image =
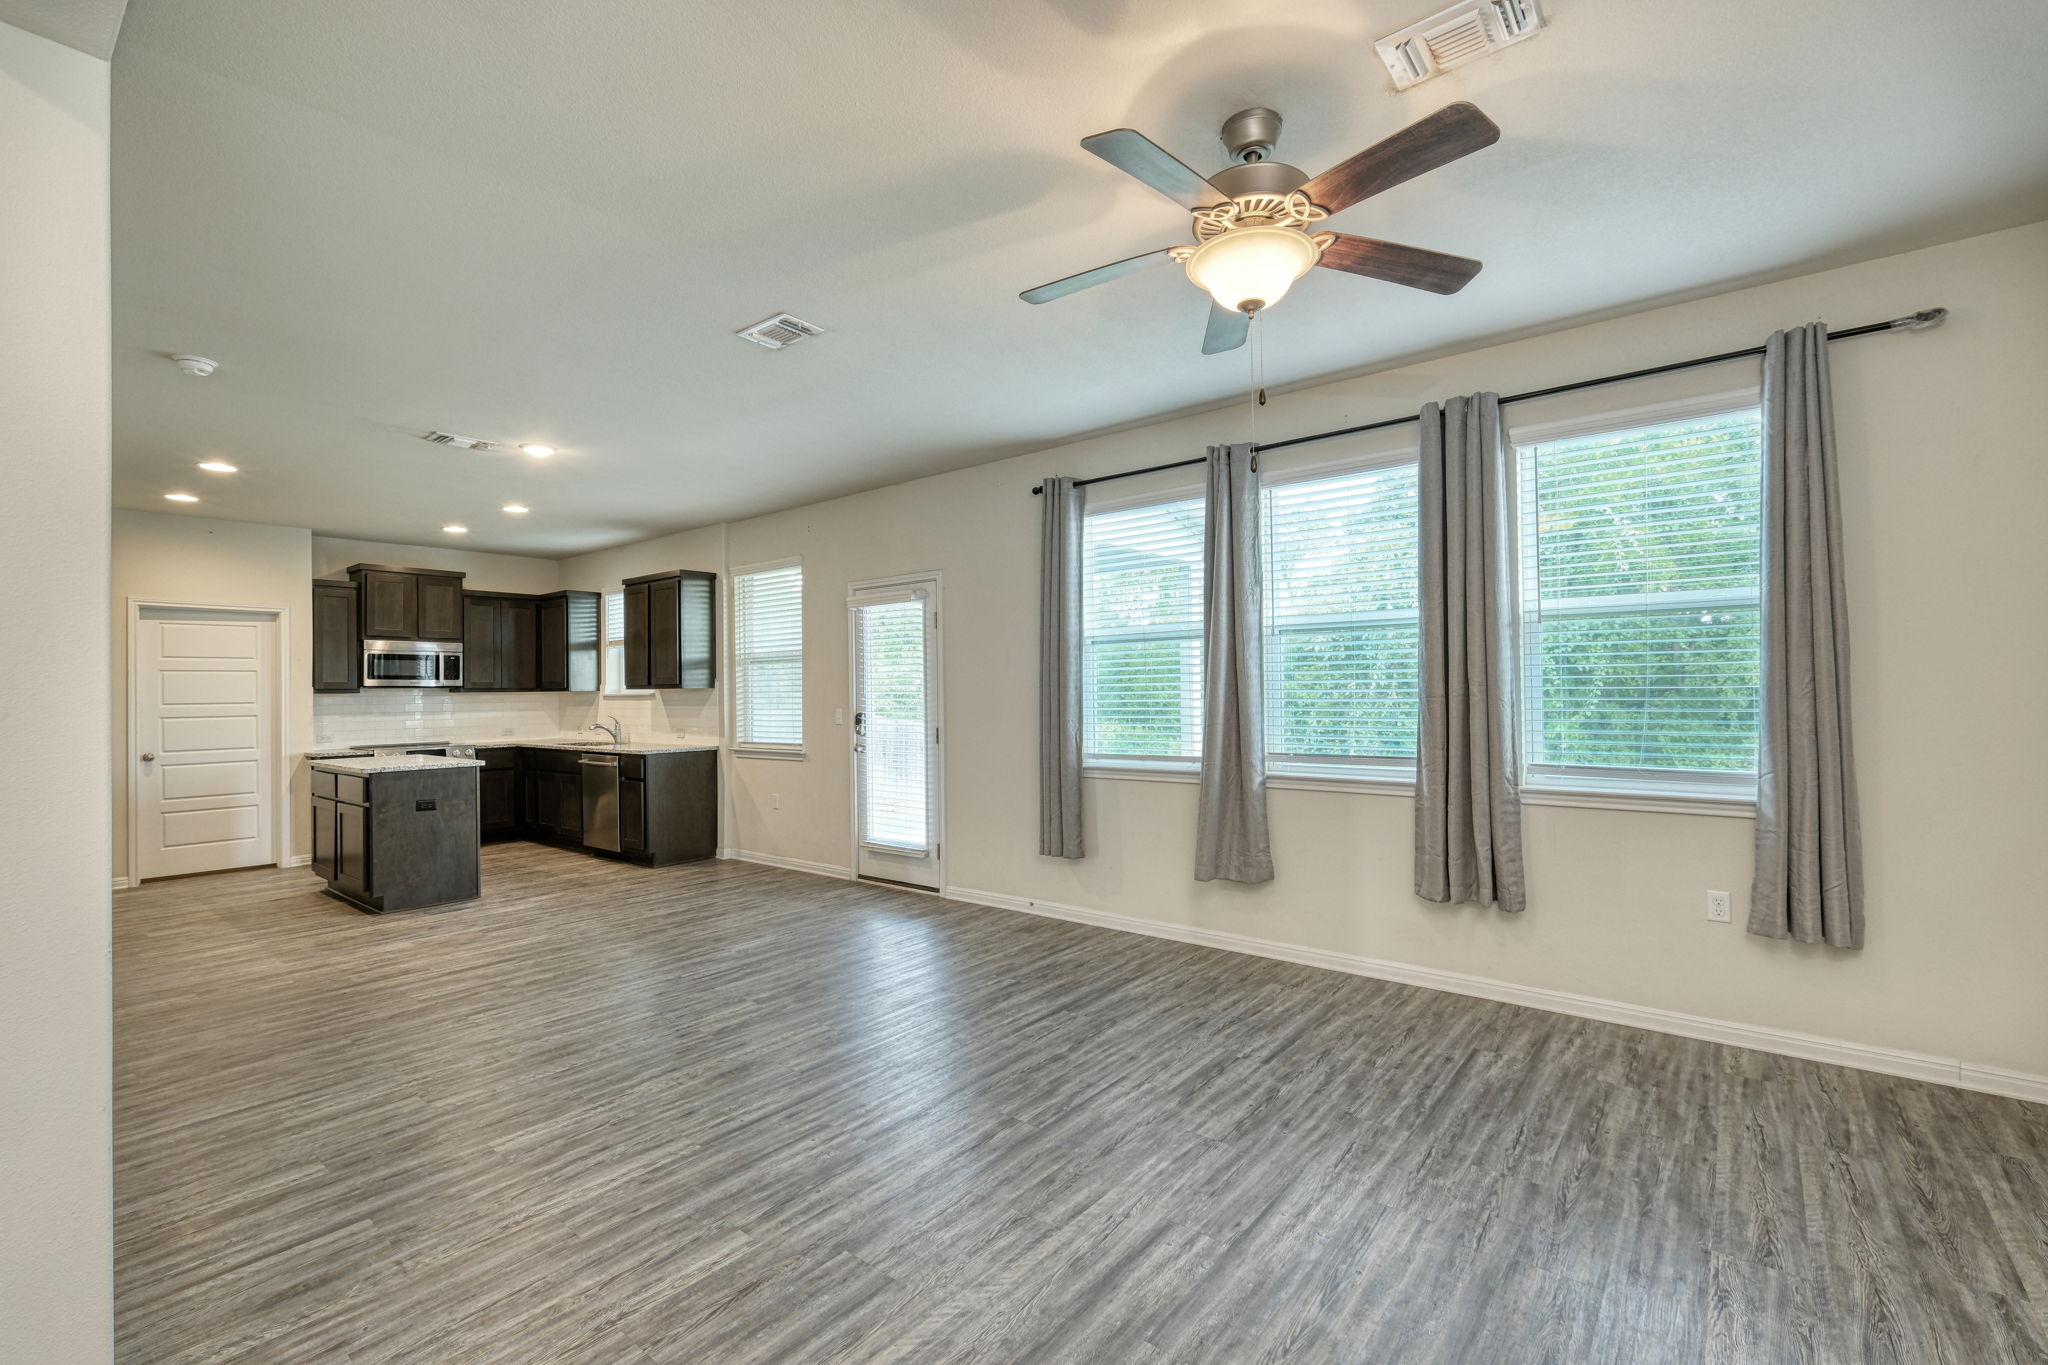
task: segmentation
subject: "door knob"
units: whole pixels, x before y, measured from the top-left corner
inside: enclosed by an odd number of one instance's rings
[[[141,760],[145,762],[152,761],[157,757],[154,753],[143,753],[141,756]]]

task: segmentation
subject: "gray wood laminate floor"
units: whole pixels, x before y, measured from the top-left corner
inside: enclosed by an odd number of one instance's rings
[[[117,897],[117,1315],[123,1362],[380,1362],[1253,1362],[2037,1361],[2048,1355],[2048,1108],[867,886],[729,862],[649,871],[514,843],[485,850],[485,900],[456,910],[372,918],[321,896],[307,870],[269,870],[153,884]]]

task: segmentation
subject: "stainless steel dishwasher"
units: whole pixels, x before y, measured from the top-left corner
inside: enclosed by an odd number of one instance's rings
[[[616,754],[585,754],[580,756],[582,786],[583,846],[613,851],[621,851],[620,815],[619,762]]]

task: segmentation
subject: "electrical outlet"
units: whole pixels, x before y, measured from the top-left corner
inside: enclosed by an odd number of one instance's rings
[[[779,793],[771,793],[771,809],[779,810],[780,806],[780,800]]]
[[[1707,892],[1707,917],[1710,921],[1726,923],[1732,921],[1732,900],[1729,891],[1711,890]]]
[[[835,708],[834,713],[834,725],[844,725],[844,708]]]

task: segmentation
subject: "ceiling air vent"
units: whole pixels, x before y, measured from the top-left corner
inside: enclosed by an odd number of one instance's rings
[[[1469,0],[1380,40],[1375,47],[1393,78],[1396,90],[1402,90],[1494,51],[1532,36],[1546,24],[1538,0]]]
[[[491,450],[499,448],[497,443],[489,440],[458,435],[435,430],[425,434],[423,439],[431,443],[452,446],[463,449]]]
[[[783,349],[805,338],[820,335],[824,329],[783,312],[738,331],[737,336],[770,349]]]

